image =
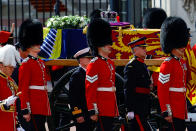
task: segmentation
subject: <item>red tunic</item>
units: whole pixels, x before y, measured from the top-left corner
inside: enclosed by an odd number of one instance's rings
[[[35,57],[31,57],[25,59],[19,69],[19,91],[23,92],[22,93],[20,96],[21,102],[21,110],[26,114],[30,112],[32,114],[40,115],[44,115],[46,116],[51,115],[49,101],[46,86],[46,73],[44,63],[41,59],[33,58]],[[27,103],[29,103],[29,107],[28,105]]]
[[[182,59],[175,58],[171,57],[169,57],[161,64],[159,77],[158,84],[158,95],[161,108],[162,112],[169,111],[168,109],[168,105],[170,107],[172,115],[172,117],[183,119],[187,118],[186,91],[186,74],[187,70],[185,61]]]
[[[196,57],[196,44],[195,44],[192,49]]]
[[[1,105],[0,112],[0,130],[3,131],[16,131],[16,114],[14,109],[14,111],[9,110],[5,110],[3,106],[4,105]],[[3,100],[8,98],[8,97],[16,94],[17,86],[16,86],[14,81],[11,78],[0,72],[0,100]],[[10,106],[10,110],[12,108],[16,109],[15,108],[14,104],[13,106]]]
[[[96,110],[94,104],[96,104],[98,110],[99,116],[109,116],[111,117],[118,116],[118,110],[116,100],[115,89],[115,69],[113,61],[110,61],[112,60],[101,57],[95,57],[88,66],[87,68],[86,75],[86,84],[85,82],[86,88],[86,94],[87,106],[89,111],[94,110]]]

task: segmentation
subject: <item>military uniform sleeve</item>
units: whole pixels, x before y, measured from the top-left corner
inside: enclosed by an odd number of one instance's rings
[[[4,100],[2,101],[0,101],[0,108],[2,111],[9,110],[9,106],[7,106]]]
[[[162,63],[161,68],[160,66],[160,71],[158,81],[158,96],[162,113],[166,113],[165,116],[170,116],[172,115],[170,103],[169,96],[169,92],[171,71],[171,67],[170,63],[166,61],[167,62]]]
[[[11,112],[15,111],[15,110],[14,106],[7,106],[5,102],[1,102],[3,103],[0,103],[0,109],[4,112]]]
[[[124,70],[125,86],[124,85],[125,91],[125,99],[126,107],[128,112],[133,111],[134,111],[134,98],[135,94],[136,82],[136,76],[135,78],[136,71],[135,67],[134,67],[131,65],[127,65]]]
[[[80,85],[84,83],[85,82],[81,80],[84,80],[80,78],[83,77],[77,73],[74,73],[71,77],[69,83],[69,89],[70,103],[72,111],[73,116],[77,118],[78,117],[82,116],[84,114],[82,114],[83,112],[81,108],[82,104],[81,106],[81,98],[80,100],[81,90],[82,86]]]
[[[4,105],[3,101],[0,101],[0,107],[2,110],[3,103]]]
[[[20,95],[21,105],[21,109],[23,114],[27,114],[31,112],[30,108],[29,97],[29,83],[31,74],[30,73],[30,69],[31,67],[26,63],[24,63],[20,66],[19,71],[19,93],[21,90],[22,94]]]
[[[96,94],[98,86],[98,78],[99,80],[98,76],[99,78],[98,73],[98,68],[96,64],[96,62],[92,62],[94,63],[90,63],[87,68],[86,75],[85,86],[86,90],[85,94],[86,94],[87,107],[90,113],[90,115],[94,115],[96,113],[97,109],[95,108],[97,105],[97,98]]]

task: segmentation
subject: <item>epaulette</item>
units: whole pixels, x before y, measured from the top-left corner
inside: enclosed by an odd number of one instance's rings
[[[130,64],[137,59],[133,58],[128,62],[128,67],[130,68],[134,67]]]
[[[21,62],[23,63],[27,62],[30,58],[28,57],[26,58]]]
[[[97,59],[98,61],[98,57],[95,57],[89,62],[94,63]]]
[[[135,60],[137,59],[133,58],[127,63],[130,64]]]
[[[168,57],[163,61],[170,61],[172,58],[173,57]]]

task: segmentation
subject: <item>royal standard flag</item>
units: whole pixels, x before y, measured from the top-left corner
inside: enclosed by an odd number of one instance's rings
[[[112,47],[113,49],[111,55],[110,53],[110,58],[115,59],[131,59],[133,56],[131,49],[127,44],[142,37],[146,37],[146,44],[148,45],[147,50],[147,55],[150,55],[152,59],[157,58],[159,58],[167,55],[162,52],[160,44],[160,29],[121,29],[119,30],[113,30],[112,33],[112,37],[113,43]]]
[[[191,45],[189,43],[185,51],[186,55],[187,65],[187,94],[186,92],[187,97],[192,105],[196,105],[196,48],[192,48],[191,49]],[[196,45],[194,46],[196,47]]]

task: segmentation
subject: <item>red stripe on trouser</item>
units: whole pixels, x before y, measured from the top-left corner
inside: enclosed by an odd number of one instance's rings
[[[125,126],[123,124],[121,127],[121,131],[125,131]]]
[[[31,118],[33,122],[33,125],[36,131],[38,131],[38,128],[33,115],[31,115]]]
[[[175,128],[173,122],[171,123],[173,130],[174,131],[175,131]]]
[[[98,119],[100,123],[100,127],[102,130],[103,131],[104,131],[103,124],[100,117]]]
[[[140,128],[140,131],[144,131],[144,130],[143,126],[139,117],[139,115],[135,115],[136,120]]]

